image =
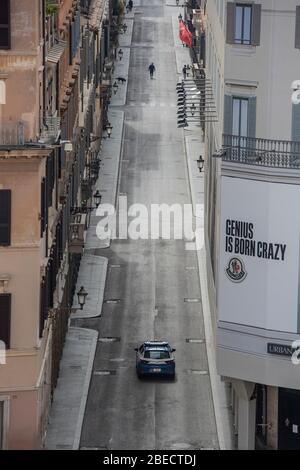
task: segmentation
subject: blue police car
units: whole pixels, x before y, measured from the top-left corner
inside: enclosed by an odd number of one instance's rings
[[[150,341],[145,341],[139,348],[135,348],[136,354],[136,369],[138,377],[140,378],[148,376],[165,376],[175,379],[175,359],[173,353],[176,349],[172,349],[168,342]]]

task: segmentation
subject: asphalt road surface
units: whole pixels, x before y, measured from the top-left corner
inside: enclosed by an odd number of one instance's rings
[[[102,317],[85,321],[84,326],[99,329],[99,338],[81,438],[81,448],[91,448],[119,450],[132,449],[159,449],[182,450],[206,448],[218,448],[216,429],[206,351],[196,254],[192,251],[185,251],[185,240],[114,240],[110,248],[102,251],[103,256],[109,256],[109,265]],[[176,88],[177,76],[170,9],[165,8],[165,0],[142,0],[135,15],[125,116],[124,147],[119,192],[128,196],[128,204],[139,203],[149,206],[153,203],[190,204],[190,197],[182,130],[176,128]],[[176,348],[176,381],[152,379],[141,381],[136,377],[134,348],[149,339],[167,340]],[[153,60],[157,70],[154,79],[150,81],[148,67]]]

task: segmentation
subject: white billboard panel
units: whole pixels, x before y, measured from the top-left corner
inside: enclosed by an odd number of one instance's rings
[[[300,333],[299,280],[300,218],[300,185],[276,183],[224,176],[222,176],[221,186],[221,220],[218,291],[218,312],[220,321],[281,332]]]

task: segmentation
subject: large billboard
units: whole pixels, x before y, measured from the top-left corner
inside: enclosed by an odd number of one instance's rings
[[[300,256],[300,185],[288,184],[225,176],[221,177],[221,210],[218,291],[218,314],[219,322],[226,322],[227,326],[231,324],[235,330],[238,325],[253,328],[296,334],[300,332],[299,270]]]

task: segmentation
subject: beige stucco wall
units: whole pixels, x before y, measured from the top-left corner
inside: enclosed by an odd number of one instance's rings
[[[1,126],[6,132],[6,143],[9,143],[9,135],[14,144],[18,134],[16,126],[19,120],[25,122],[25,140],[31,140],[35,141],[38,134],[40,117],[40,99],[39,92],[43,77],[42,72],[42,49],[40,39],[40,0],[11,0],[11,50],[0,50],[0,76],[5,81],[6,89],[6,104],[0,105],[0,122]]]
[[[0,397],[9,396],[9,406],[6,446],[10,449],[31,449],[40,447],[47,420],[50,401],[51,363],[51,337],[46,327],[43,338],[39,338],[40,289],[41,267],[45,262],[45,253],[44,240],[40,240],[40,222],[39,218],[41,194],[41,181],[45,171],[45,159],[39,153],[47,155],[49,151],[20,151],[5,152],[6,159],[0,159],[0,188],[12,190],[11,225],[11,246],[5,247],[0,247],[0,272],[8,274],[10,279],[5,291],[11,294],[11,349],[7,351],[6,364],[0,366]]]

